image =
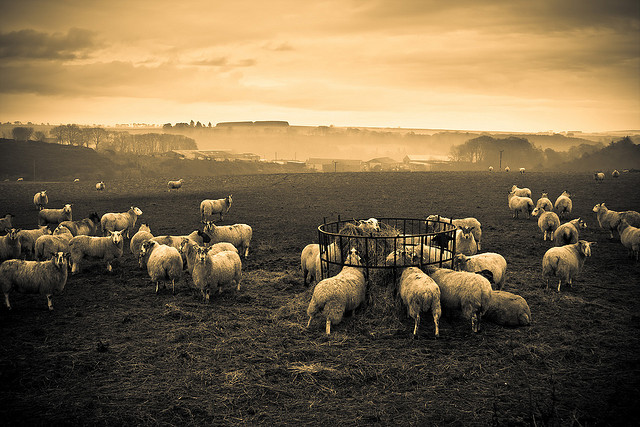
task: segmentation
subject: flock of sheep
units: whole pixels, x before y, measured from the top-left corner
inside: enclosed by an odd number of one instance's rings
[[[73,274],[79,273],[86,262],[97,262],[106,264],[107,271],[112,271],[112,262],[124,256],[124,241],[129,238],[129,249],[155,284],[157,294],[161,281],[165,288],[170,281],[175,294],[175,282],[187,272],[191,277],[193,286],[200,291],[204,299],[208,301],[212,291],[221,292],[225,286],[230,285],[239,290],[242,272],[241,256],[248,257],[253,228],[246,224],[218,226],[212,221],[215,216],[221,218],[230,209],[232,201],[231,195],[219,200],[204,200],[201,204],[201,214],[204,230],[196,230],[188,234],[176,236],[154,236],[148,225],[142,224],[134,235],[134,228],[143,211],[134,205],[127,212],[98,214],[94,212],[85,219],[74,221],[72,217],[72,204],[66,204],[62,209],[47,209],[48,197],[45,190],[34,194],[33,204],[38,211],[37,220],[38,227],[30,230],[22,230],[12,227],[12,214],[0,219],[0,232],[7,232],[0,239],[0,287],[4,295],[6,308],[10,309],[9,292],[34,293],[46,296],[49,309],[53,311],[52,296],[61,292],[67,283],[69,265]],[[96,190],[104,191],[104,182],[96,183]],[[168,183],[170,188],[174,185],[181,185],[182,180]]]

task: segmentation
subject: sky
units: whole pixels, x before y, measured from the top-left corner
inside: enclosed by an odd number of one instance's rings
[[[329,0],[323,1],[271,0],[197,1],[0,0],[0,121],[86,124],[208,122],[259,120],[285,120],[294,125],[360,126],[529,132],[575,130],[587,132],[640,129],[640,2],[636,0],[481,0]]]

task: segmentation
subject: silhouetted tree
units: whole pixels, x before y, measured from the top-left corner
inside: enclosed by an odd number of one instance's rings
[[[40,131],[36,131],[34,134],[34,138],[36,141],[43,142],[46,138],[46,136],[44,132]]]
[[[20,127],[14,127],[12,130],[13,139],[17,141],[28,141],[32,135],[34,131],[35,130],[31,127],[24,127],[18,126]]]

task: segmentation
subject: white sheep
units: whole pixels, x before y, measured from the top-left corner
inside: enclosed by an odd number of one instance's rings
[[[101,218],[96,212],[92,212],[89,217],[81,220],[73,221],[64,221],[59,224],[65,227],[70,231],[73,236],[81,235],[98,236],[100,235],[99,227]]]
[[[523,174],[525,173],[525,169],[524,167],[520,167],[519,170],[520,173]]]
[[[129,211],[121,213],[105,213],[101,219],[101,225],[104,236],[108,236],[108,233],[114,231],[122,231],[122,234],[129,238],[131,230],[134,228],[138,217],[144,213],[137,207],[131,205]]]
[[[477,245],[477,249],[481,251],[482,227],[478,219],[471,217],[452,219],[446,218],[439,215],[429,215],[427,218],[429,228],[435,232],[440,232],[445,230],[444,222],[450,223],[457,227],[472,227],[472,232]]]
[[[222,220],[224,214],[228,212],[231,206],[232,202],[232,195],[228,195],[227,198],[211,200],[213,199],[206,199],[201,202],[200,207],[201,219],[204,223],[204,221],[214,221],[213,215],[219,214],[219,219]]]
[[[163,281],[163,287],[166,287],[164,280],[171,280],[172,286],[172,293],[175,294],[175,281],[181,278],[183,267],[183,261],[181,256],[177,249],[173,247],[165,245],[150,240],[143,243],[140,248],[139,257],[141,266],[146,266],[148,274],[151,279],[156,285],[156,295],[159,291],[159,281]]]
[[[553,205],[549,198],[548,197],[548,193],[546,192],[542,192],[541,196],[538,200],[536,204],[537,209],[538,208],[544,208],[545,211],[552,211],[553,209]]]
[[[466,227],[461,227],[456,230],[456,254],[460,253],[466,255],[475,255],[478,251],[478,246],[472,233],[473,227],[468,227],[464,226]]]
[[[594,180],[598,183],[603,182],[605,178],[605,174],[601,172],[598,172],[594,173]]]
[[[506,277],[507,262],[503,256],[497,253],[488,252],[471,256],[467,256],[463,254],[457,254],[454,258],[454,269],[458,271],[463,271],[475,273],[481,272],[483,270],[487,270],[491,272],[492,277],[489,281],[495,284],[496,289],[501,290],[504,284]]]
[[[8,259],[19,258],[21,253],[20,240],[18,236],[20,229],[11,228],[6,235],[0,237],[0,262]]]
[[[493,166],[489,166],[489,171],[492,172],[493,172],[494,169]]]
[[[182,178],[178,180],[169,180],[167,186],[170,193],[171,189],[180,189],[182,186],[184,181]]]
[[[618,230],[620,237],[621,242],[628,250],[630,258],[635,258],[636,262],[640,260],[640,228],[629,225],[626,219],[622,219],[618,226]]]
[[[420,263],[425,264],[440,264],[444,267],[451,268],[452,264],[453,254],[450,250],[442,249],[438,247],[427,245],[407,245],[399,249],[390,253],[385,260],[385,265],[392,266],[396,266],[415,265]]]
[[[559,293],[562,283],[572,285],[572,280],[579,274],[583,267],[584,263],[586,257],[591,256],[591,247],[596,242],[588,242],[584,240],[580,240],[576,243],[558,247],[554,247],[547,250],[543,257],[542,264],[542,275],[546,282],[546,288],[549,288],[549,280],[554,276],[558,281],[558,286],[557,290]]]
[[[61,293],[66,285],[68,274],[66,257],[62,252],[58,252],[54,257],[47,261],[42,262],[37,261],[10,260],[3,262],[0,266],[0,286],[4,294],[6,307],[11,311],[11,306],[9,300],[9,293],[14,290],[21,293],[46,295],[49,310],[53,310],[52,296]]]
[[[213,221],[205,221],[204,232],[209,235],[212,244],[220,242],[227,242],[233,244],[243,256],[244,258],[248,258],[249,249],[252,236],[252,228],[246,224],[238,224],[222,226],[216,226]]]
[[[82,235],[74,237],[70,240],[69,245],[71,259],[72,275],[78,272],[82,269],[80,264],[84,259],[106,261],[107,267],[107,271],[112,271],[111,262],[115,259],[122,257],[123,253],[123,239],[121,231],[109,231],[110,236],[104,237],[95,237]]]
[[[513,213],[513,218],[519,218],[519,212],[526,213],[528,219],[533,209],[534,205],[532,199],[529,197],[524,197],[518,196],[512,191],[508,196],[508,202],[509,208]]]
[[[221,293],[224,286],[237,284],[236,290],[240,291],[240,286],[242,266],[238,253],[231,251],[224,251],[213,254],[208,252],[208,249],[203,247],[197,247],[196,252],[195,263],[193,267],[192,276],[194,285],[201,293],[205,301],[209,301],[212,289],[216,289],[217,293]]]
[[[185,237],[182,240],[179,250],[186,262],[187,270],[191,275],[195,264],[197,252],[197,248],[201,246],[193,240]],[[238,253],[237,249],[231,244],[227,242],[220,242],[207,247],[208,253],[213,255],[225,251],[230,251]]]
[[[596,214],[596,217],[601,228],[610,232],[610,237],[614,239],[614,234],[613,232],[618,226],[622,218],[623,218],[631,225],[635,227],[640,227],[640,213],[631,210],[627,211],[619,212],[608,209],[603,202],[594,206],[593,210]]]
[[[72,221],[72,204],[66,204],[62,209],[43,209],[39,211],[38,216],[38,225],[44,225],[53,224],[58,225],[64,221]]]
[[[173,236],[169,235],[151,237],[153,238],[149,239],[155,241],[161,244],[173,247],[179,251],[180,251],[182,244],[183,239],[188,239],[201,246],[211,241],[209,235],[204,232],[199,230],[196,230],[188,235]],[[186,267],[186,255],[182,253],[183,263]]]
[[[578,242],[579,238],[579,233],[580,229],[587,229],[587,224],[580,218],[575,219],[560,225],[554,233],[553,237],[554,245],[557,246],[562,246]]]
[[[307,325],[308,329],[314,317],[325,316],[325,331],[328,336],[331,330],[331,324],[335,325],[340,323],[346,311],[352,311],[359,307],[365,300],[365,280],[361,260],[356,249],[352,248],[345,260],[345,265],[337,275],[322,280],[315,286],[312,297],[307,309],[307,314],[309,318]]]
[[[12,218],[15,217],[11,214],[6,214],[4,217],[0,218],[0,232],[6,232],[12,228],[13,228],[12,222]]]
[[[95,184],[95,189],[98,191],[103,191],[105,188],[105,183],[102,181],[99,182]]]
[[[572,210],[572,203],[571,196],[569,192],[565,190],[556,200],[554,204],[554,209],[561,219],[566,214],[571,214]]]
[[[54,231],[52,235],[43,235],[38,238],[35,243],[35,257],[39,260],[45,260],[56,254],[57,252],[61,252],[65,254],[69,254],[69,241],[74,237],[68,228],[61,225],[59,225]]]
[[[139,230],[132,237],[130,241],[130,251],[137,259],[140,252],[140,248],[143,243],[153,238],[154,237],[149,227],[145,224],[141,224]]]
[[[440,289],[434,280],[417,267],[408,267],[402,272],[399,283],[399,293],[401,298],[407,309],[409,316],[414,319],[414,325],[413,336],[416,336],[420,322],[420,313],[423,312],[431,311],[435,327],[435,336],[439,337],[439,320],[441,316]]]
[[[505,172],[510,172],[510,167],[508,166],[505,167]]]
[[[617,170],[615,168],[612,172],[612,177],[615,178],[619,178],[620,174],[621,173]]]
[[[359,221],[357,227],[361,229],[364,233],[370,233],[380,231],[379,221],[375,218],[370,218],[368,219]]]
[[[46,235],[50,235],[51,233],[50,229],[46,226],[40,226],[36,229],[26,230],[20,230],[18,233],[18,238],[20,242],[21,255],[27,259],[32,259],[35,254],[35,248],[36,240],[40,237]]]
[[[428,274],[438,285],[441,293],[440,298],[442,307],[446,310],[461,310],[464,318],[470,320],[473,332],[479,332],[481,319],[490,305],[491,295],[491,283],[484,277],[478,274],[466,272],[460,272],[444,268],[438,268],[429,266],[428,269]]]
[[[73,182],[75,183],[80,182],[80,179],[79,178],[75,178]]]
[[[303,274],[303,283],[306,287],[307,281],[307,277],[309,277],[309,283],[317,282],[320,278],[321,269],[320,264],[320,249],[319,244],[307,244],[301,254],[301,267]]]
[[[523,297],[505,291],[495,290],[492,293],[490,304],[484,316],[485,319],[502,326],[526,326],[531,324],[531,311],[526,301]]]
[[[520,188],[516,185],[515,184],[510,188],[510,193],[515,193],[516,196],[524,197],[528,197],[531,198],[532,194],[530,189],[525,187],[526,188]]]
[[[34,195],[33,202],[36,208],[36,209],[41,210],[48,204],[48,197],[45,190],[39,192]]]
[[[539,229],[543,232],[543,240],[546,241],[548,237],[552,242],[555,231],[560,225],[560,220],[558,216],[555,212],[551,211],[547,211],[541,207],[540,208],[536,207],[531,214],[534,217],[538,216],[538,225]]]

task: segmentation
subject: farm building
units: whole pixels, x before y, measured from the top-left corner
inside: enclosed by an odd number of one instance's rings
[[[411,171],[427,171],[448,170],[451,165],[451,161],[445,160],[445,156],[423,155],[407,155],[403,160],[403,164]]]
[[[378,157],[380,158],[375,158],[363,163],[363,170],[368,171],[394,171],[399,170],[402,163],[395,160],[389,157]]]
[[[360,160],[343,159],[323,158],[309,158],[306,163],[310,169],[322,172],[357,172],[362,170],[362,161]]]
[[[216,149],[214,150],[173,150],[167,153],[166,156],[182,159],[193,160],[206,160],[223,161],[227,160],[250,161],[259,161],[261,156],[251,153],[232,153],[231,150],[225,149]]]

